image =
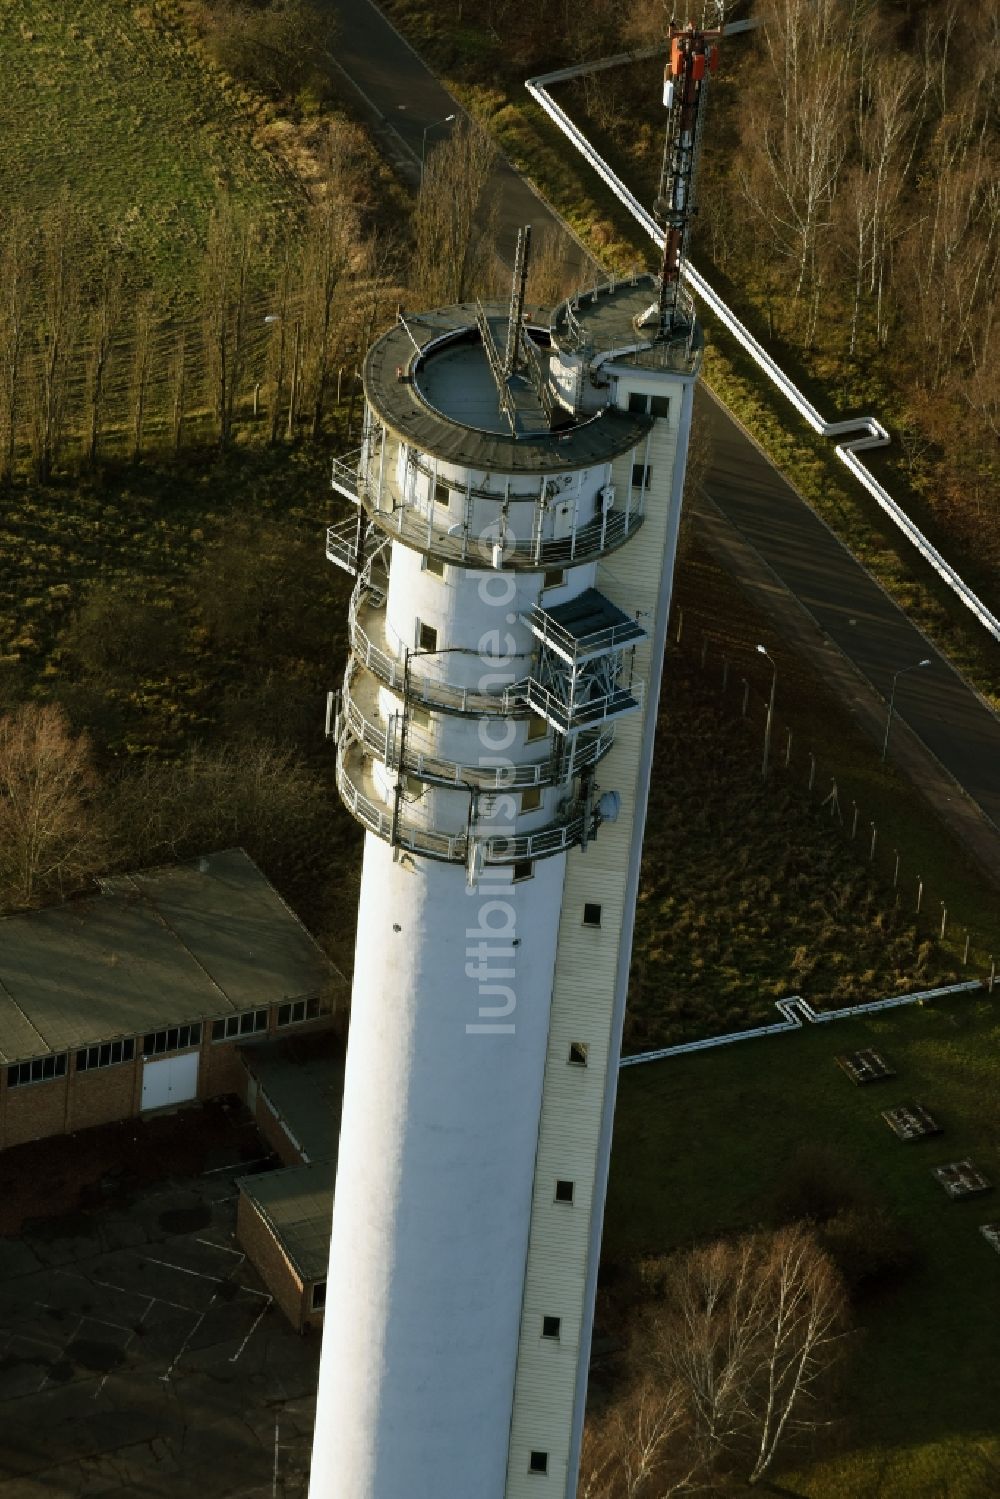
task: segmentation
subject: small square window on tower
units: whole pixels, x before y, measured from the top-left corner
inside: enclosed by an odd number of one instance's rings
[[[560,1335],[561,1319],[556,1316],[543,1316],[542,1321],[542,1336],[551,1339],[559,1339]]]
[[[646,393],[640,392],[630,392],[628,399],[628,410],[633,413],[647,414],[649,410],[650,397]]]
[[[530,1452],[529,1463],[529,1473],[543,1475],[548,1473],[548,1456],[547,1452],[534,1450]]]
[[[670,411],[670,401],[668,397],[658,396],[652,396],[650,402],[650,411],[654,418],[665,419],[669,417]]]
[[[555,1190],[555,1202],[566,1203],[571,1204],[574,1200],[574,1183],[570,1180],[560,1179],[556,1181]]]
[[[542,802],[542,794],[540,789],[536,787],[530,787],[521,792],[521,802],[520,809],[522,813],[528,813],[539,809]]]
[[[543,716],[532,713],[528,720],[526,738],[526,742],[532,742],[546,737],[549,729],[547,721]]]
[[[444,578],[445,566],[443,560],[425,553],[422,564],[423,570],[437,577]]]
[[[634,464],[632,470],[632,486],[636,488],[646,489],[650,488],[652,470],[651,465],[643,464]]]
[[[588,927],[599,928],[602,923],[602,906],[598,903],[589,902],[584,904],[583,913],[583,925]]]
[[[587,1044],[581,1042],[575,1041],[570,1043],[568,1057],[569,1063],[576,1066],[585,1067],[588,1065],[588,1052],[589,1048]]]
[[[514,862],[512,876],[513,881],[517,882],[529,879],[533,877],[534,867],[532,860],[523,860]]]
[[[564,586],[566,579],[566,574],[565,569],[559,568],[554,569],[547,569],[544,574],[543,581],[543,588],[548,589],[556,588]]]
[[[417,649],[428,652],[433,652],[437,650],[437,630],[418,620],[417,627]]]
[[[446,507],[450,505],[450,491],[446,484],[439,481],[434,484],[434,500],[436,504]]]

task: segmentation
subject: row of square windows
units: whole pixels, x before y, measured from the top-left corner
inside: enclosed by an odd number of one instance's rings
[[[143,1040],[142,1055],[148,1057],[199,1046],[202,1038],[202,1025],[195,1023],[146,1034]],[[7,1066],[8,1088],[66,1076],[68,1053],[63,1053]],[[80,1049],[76,1054],[76,1072],[116,1065],[135,1060],[135,1040],[129,1038]],[[266,1008],[226,1017],[212,1022],[211,1038],[215,1042],[258,1033],[267,1029],[268,1012]],[[282,1027],[316,1018],[321,1012],[319,999],[313,998],[280,1004],[277,1010],[277,1026]]]

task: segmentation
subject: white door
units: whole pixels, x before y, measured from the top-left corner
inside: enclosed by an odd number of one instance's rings
[[[199,1053],[194,1051],[156,1061],[146,1061],[143,1066],[143,1080],[141,1110],[146,1111],[180,1103],[197,1097]]]

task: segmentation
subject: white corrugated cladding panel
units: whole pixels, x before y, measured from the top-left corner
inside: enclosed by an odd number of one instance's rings
[[[597,772],[601,789],[620,791],[623,809],[617,823],[604,825],[586,851],[574,850],[568,858],[562,905],[542,1107],[512,1423],[506,1499],[540,1499],[565,1495],[581,1333],[585,1320],[592,1205],[612,1034],[616,978],[632,841],[644,835],[635,815],[645,715],[637,714],[618,722],[614,747]],[[616,461],[612,481],[623,491],[630,482],[632,462],[649,463],[653,477],[644,521],[633,542],[613,553],[598,569],[597,586],[608,598],[652,627],[664,567],[682,386],[674,381],[665,390],[671,397],[671,417],[656,422],[647,447]],[[636,649],[635,680],[649,681],[650,645]],[[573,1040],[588,1045],[588,1066],[578,1067],[567,1061]],[[600,929],[583,926],[583,907],[590,901],[602,907]],[[554,1201],[556,1180],[574,1181],[573,1205]],[[528,1472],[531,1451],[548,1453],[547,1475]],[[559,1339],[542,1337],[542,1316],[560,1317]]]

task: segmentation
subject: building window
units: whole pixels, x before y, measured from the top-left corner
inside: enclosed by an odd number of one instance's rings
[[[548,589],[561,587],[565,585],[566,579],[566,574],[565,569],[548,569],[544,572],[543,583],[543,588]]]
[[[450,506],[450,491],[448,485],[439,481],[434,484],[434,500],[436,504],[446,507]]]
[[[528,788],[521,793],[521,812],[525,813],[537,810],[540,808],[542,801],[542,794],[540,788]]]
[[[132,1061],[134,1057],[134,1039],[126,1039],[94,1046],[78,1051],[76,1055],[76,1072],[81,1072]]]
[[[321,1310],[325,1307],[327,1284],[326,1279],[313,1284],[311,1295],[311,1311]]]
[[[572,1203],[574,1199],[574,1183],[569,1180],[561,1179],[556,1181],[555,1192],[555,1201],[561,1203]]]
[[[536,1474],[547,1474],[548,1470],[548,1456],[547,1452],[534,1450],[530,1452],[529,1463],[529,1473]]]
[[[668,397],[652,395],[638,392],[633,392],[629,394],[628,411],[635,413],[650,414],[655,418],[668,418],[670,409],[670,401]]]
[[[427,572],[440,578],[444,578],[445,568],[445,564],[441,559],[425,554],[423,558],[422,569]]]
[[[434,652],[437,648],[437,633],[436,629],[418,620],[416,638],[417,649],[421,651]]]
[[[651,465],[641,464],[634,464],[632,470],[632,486],[636,488],[647,489],[650,487],[652,469]]]
[[[556,1316],[543,1316],[542,1321],[542,1336],[546,1338],[555,1339],[559,1339],[560,1335],[561,1319]]]
[[[268,1011],[266,1008],[254,1011],[248,1011],[213,1021],[212,1028],[212,1041],[233,1039],[267,1030]]]
[[[583,910],[583,925],[588,927],[597,928],[601,927],[602,913],[602,906],[598,903],[585,903]]]
[[[199,1045],[201,1040],[201,1023],[170,1028],[156,1033],[149,1033],[143,1039],[143,1054],[147,1057],[170,1051],[182,1050]]]
[[[430,728],[431,716],[427,709],[421,707],[416,705],[410,705],[407,710],[408,717],[411,725],[427,730]]]
[[[278,1027],[301,1023],[316,1018],[320,1013],[320,1003],[317,997],[282,1004],[278,1007],[277,1016],[277,1023]]]
[[[526,880],[533,877],[533,861],[529,860],[522,860],[514,862],[512,878],[514,882]]]
[[[547,737],[548,731],[548,722],[543,716],[532,713],[528,720],[526,739],[528,743]]]
[[[576,1042],[571,1042],[569,1047],[568,1062],[573,1065],[584,1067],[588,1066],[588,1054],[589,1048],[586,1043]]]
[[[56,1055],[52,1055],[30,1061],[12,1065],[7,1068],[8,1088],[65,1077],[67,1069],[67,1053]]]

